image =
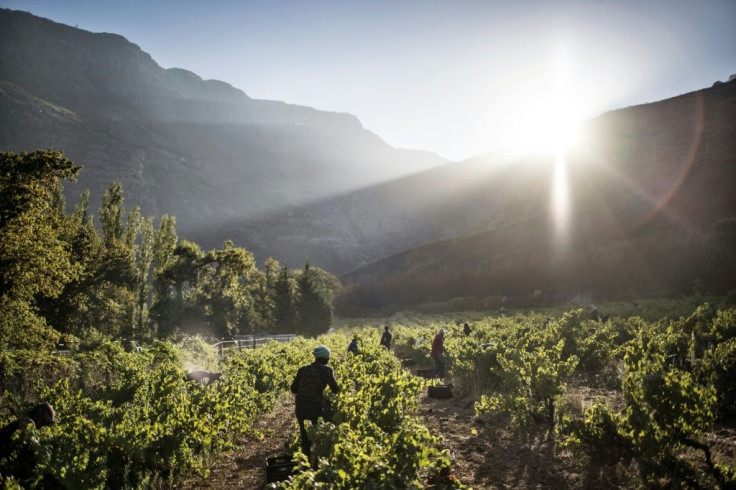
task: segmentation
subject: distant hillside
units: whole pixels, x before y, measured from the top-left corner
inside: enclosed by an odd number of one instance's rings
[[[487,306],[498,306],[501,296],[528,298],[562,300],[580,293],[600,297],[687,293],[699,288],[723,291],[736,287],[736,262],[727,251],[736,246],[736,83],[732,82],[662,101],[610,112],[590,122],[586,128],[591,142],[587,151],[570,155],[566,167],[570,192],[569,230],[564,234],[556,224],[551,203],[554,161],[537,158],[522,159],[506,169],[502,186],[487,191],[504,194],[503,199],[489,216],[487,228],[463,236],[422,245],[346,274],[342,279],[352,284],[341,299],[343,310],[448,301],[452,298],[470,296],[485,298]]]
[[[148,54],[119,35],[84,31],[24,13],[0,8],[0,151],[29,151],[50,147],[63,150],[67,157],[84,166],[79,185],[68,189],[70,199],[89,187],[97,204],[110,181],[122,181],[128,207],[141,203],[145,214],[175,214],[180,235],[209,247],[220,246],[227,237],[255,251],[261,259],[270,254],[297,266],[306,260],[340,272],[361,263],[360,257],[376,261],[384,251],[366,249],[340,225],[327,225],[335,233],[324,237],[321,222],[287,222],[298,207],[417,172],[445,163],[444,159],[426,152],[395,149],[369,131],[353,116],[271,101],[255,100],[224,82],[203,79],[183,69],[162,69]],[[320,251],[334,245],[343,256],[338,261]],[[411,240],[388,249],[394,252],[419,243]],[[365,224],[358,222],[349,225],[359,230]],[[299,242],[284,238],[293,235]]]
[[[144,213],[176,215],[179,235],[213,248],[229,238],[254,252],[259,260],[271,255],[298,268],[305,260],[346,277],[357,301],[364,296],[377,305],[445,300],[454,296],[526,294],[534,290],[563,295],[577,292],[689,291],[695,278],[704,279],[714,243],[708,238],[716,222],[734,216],[735,123],[734,82],[664,101],[611,112],[591,122],[588,129],[596,143],[590,152],[573,156],[568,163],[572,203],[571,227],[564,246],[556,243],[549,203],[552,163],[495,154],[453,164],[426,152],[395,149],[361,126],[356,117],[271,101],[255,100],[224,82],[205,80],[181,68],[163,69],[141,49],[118,35],[91,33],[17,11],[0,10],[0,152],[54,147],[85,167],[78,185],[67,188],[70,199],[89,187],[93,194],[93,210],[111,181],[123,182],[128,208],[141,203]]]

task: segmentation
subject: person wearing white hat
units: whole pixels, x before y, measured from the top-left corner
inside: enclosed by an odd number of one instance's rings
[[[339,393],[340,390],[331,367],[327,366],[331,352],[325,345],[319,345],[312,352],[315,358],[314,362],[299,369],[290,389],[296,396],[295,410],[300,429],[302,451],[309,459],[311,455],[311,444],[303,421],[308,420],[315,424],[318,418],[323,416],[324,402],[324,390],[328,385],[333,393]]]

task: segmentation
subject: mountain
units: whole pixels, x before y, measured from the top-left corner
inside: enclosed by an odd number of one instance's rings
[[[357,230],[374,225],[368,209],[355,210],[369,221],[362,223],[325,223],[340,212],[331,208],[332,198],[446,163],[442,158],[427,152],[393,148],[367,129],[352,115],[327,112],[276,101],[255,100],[224,82],[203,79],[180,68],[162,69],[148,54],[119,35],[84,31],[18,11],[0,8],[0,151],[29,151],[51,147],[62,150],[68,158],[85,166],[78,185],[67,186],[68,198],[73,199],[86,188],[92,191],[93,207],[100,202],[105,188],[113,181],[123,182],[128,208],[140,203],[144,213],[176,215],[179,235],[209,247],[221,246],[226,238],[255,251],[259,259],[271,254],[296,266],[306,260],[339,272],[382,256],[384,249],[368,250],[345,225]],[[290,219],[296,209],[315,202],[321,214],[297,223]],[[328,247],[336,247],[343,258],[335,260],[319,252]],[[402,248],[387,247],[394,253]],[[409,239],[407,247],[418,243]]]
[[[589,148],[568,156],[565,168],[569,196],[567,226],[560,225],[553,209],[562,203],[551,203],[557,167],[552,157],[495,154],[453,163],[428,153],[393,148],[362,126],[355,117],[272,101],[257,100],[221,81],[206,80],[179,68],[163,69],[141,49],[118,35],[83,31],[22,12],[0,9],[0,150],[19,151],[53,147],[84,167],[79,184],[67,186],[70,199],[89,187],[95,205],[111,181],[123,182],[128,207],[140,203],[145,214],[175,214],[179,236],[216,248],[229,238],[254,252],[259,260],[271,255],[298,268],[305,260],[343,276],[350,285],[343,301],[366,305],[411,304],[468,296],[528,295],[535,291],[560,298],[580,291],[601,294],[642,294],[689,291],[697,278],[724,288],[734,281],[724,272],[718,281],[712,267],[718,246],[731,243],[718,224],[734,216],[735,122],[734,81],[663,101],[609,112],[588,123]]]
[[[342,279],[350,285],[341,299],[343,310],[449,301],[465,297],[483,298],[470,306],[499,306],[502,296],[515,297],[520,301],[545,300],[562,301],[581,293],[589,297],[633,297],[640,295],[689,293],[704,289],[720,292],[736,288],[736,181],[736,82],[728,82],[670,99],[610,112],[586,123],[587,146],[567,155],[563,166],[551,157],[525,157],[507,165],[500,179],[477,182],[489,192],[504,193],[484,227],[459,236],[418,246],[345,274]],[[498,158],[477,158],[476,166],[494,167]],[[563,188],[567,188],[565,202],[553,198]],[[461,168],[466,162],[447,166]]]

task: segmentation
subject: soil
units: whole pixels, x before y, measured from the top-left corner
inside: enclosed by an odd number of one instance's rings
[[[474,489],[632,489],[641,487],[635,466],[597,467],[581,465],[568,451],[559,448],[555,443],[555,433],[550,425],[528,423],[520,427],[514,425],[508,416],[497,414],[475,416],[474,407],[475,397],[440,399],[428,398],[425,390],[421,397],[417,414],[433,435],[437,437],[439,447],[447,449],[452,457],[454,474],[463,483]],[[254,437],[242,442],[242,449],[221,455],[211,464],[209,478],[191,477],[180,483],[179,488],[237,489],[262,489],[266,484],[265,462],[266,458],[284,453],[285,444],[294,428],[294,407],[292,399],[284,398],[273,412],[260,420],[257,427],[265,433],[262,439]],[[736,429],[722,429],[711,435],[708,442],[717,448],[716,453],[729,455],[726,459],[733,461],[736,448]],[[592,390],[581,387],[568,397],[568,403],[582,410],[588,406],[593,398],[609,398],[608,402],[615,405],[620,397],[601,390]]]
[[[627,488],[625,471],[607,471],[614,474],[605,475],[594,469],[585,469],[575,462],[571,454],[557,447],[553,427],[548,424],[526,424],[521,427],[515,426],[509,416],[496,414],[476,416],[474,409],[475,398],[449,399],[441,400],[423,397],[421,401],[420,417],[432,434],[440,438],[440,446],[449,450],[453,461],[453,471],[460,481],[475,489],[542,489]]]
[[[263,433],[263,438],[250,437],[242,441],[238,450],[219,455],[211,464],[208,478],[193,476],[185,479],[177,486],[186,489],[262,489],[266,484],[266,459],[284,453],[286,443],[291,433],[294,429],[294,404],[290,397],[282,399],[273,412],[265,416],[258,421],[256,428]]]
[[[427,397],[425,392],[420,399],[418,415],[433,435],[439,437],[439,445],[449,451],[453,460],[453,471],[460,481],[475,489],[538,488],[572,489],[585,488],[622,488],[621,483],[606,485],[601,479],[583,475],[581,469],[574,465],[570,456],[556,448],[552,428],[543,424],[514,428],[509,417],[496,415],[475,417],[473,397],[440,400]],[[262,439],[252,437],[242,442],[242,449],[221,455],[212,462],[209,478],[191,477],[180,483],[180,488],[238,489],[262,489],[266,485],[265,458],[283,453],[287,439],[293,429],[294,407],[292,400],[284,399],[273,412],[259,421],[258,429],[265,432]]]

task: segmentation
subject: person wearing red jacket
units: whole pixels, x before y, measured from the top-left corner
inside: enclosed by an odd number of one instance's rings
[[[444,341],[445,331],[442,327],[434,338],[430,356],[434,363],[434,373],[435,377],[444,377],[445,372]]]

